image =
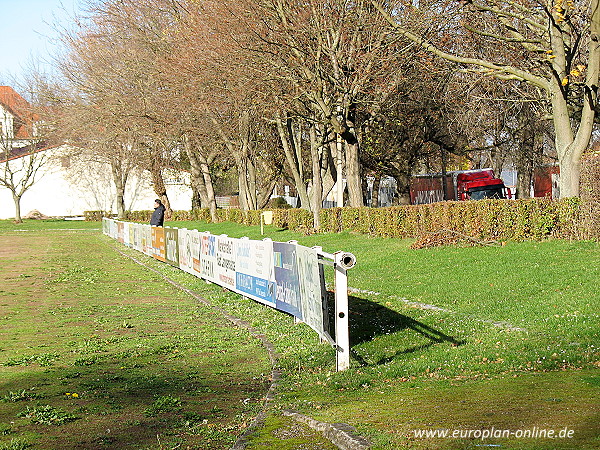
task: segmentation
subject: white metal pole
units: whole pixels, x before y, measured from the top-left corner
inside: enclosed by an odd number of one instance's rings
[[[343,259],[346,254],[345,252],[337,252],[334,254],[335,258],[335,328],[337,349],[336,354],[336,367],[337,371],[343,371],[350,367],[349,321],[348,292],[348,287],[346,269],[344,266]]]
[[[336,185],[336,207],[343,207],[343,195],[344,191],[343,178],[343,143],[340,135],[338,133],[337,138],[337,147],[336,174],[337,178]]]

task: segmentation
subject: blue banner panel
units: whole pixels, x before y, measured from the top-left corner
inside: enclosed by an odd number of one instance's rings
[[[296,260],[296,244],[273,242],[274,268],[276,287],[276,307],[277,309],[288,313],[302,320],[302,313],[300,289],[298,268]]]

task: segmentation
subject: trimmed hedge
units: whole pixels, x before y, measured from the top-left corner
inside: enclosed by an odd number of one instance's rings
[[[590,232],[590,226],[580,226],[582,213],[589,209],[589,203],[583,203],[578,199],[569,198],[560,200],[540,199],[506,200],[486,200],[462,202],[443,202],[431,204],[377,208],[331,208],[321,210],[321,232],[335,232],[347,231],[383,237],[402,238],[417,238],[426,233],[448,229],[482,240],[538,240],[547,238],[584,239],[597,239],[600,235],[600,224]],[[303,209],[273,209],[273,222],[275,226],[303,232],[313,228],[312,213]],[[247,225],[260,225],[260,211],[244,211],[237,209],[219,209],[218,214],[219,221],[229,221]],[[181,221],[210,221],[209,209],[198,209],[191,211],[174,211],[170,220]],[[149,222],[152,211],[127,212],[126,221]],[[99,216],[97,220],[102,219],[100,214],[90,215],[85,218]],[[598,214],[590,216],[597,221]]]
[[[544,198],[513,200],[485,200],[462,202],[442,202],[430,204],[376,208],[330,208],[321,210],[321,232],[336,232],[347,231],[383,237],[402,238],[417,238],[426,233],[431,233],[446,229],[454,231],[482,240],[538,240],[548,238],[581,239],[600,239],[600,188],[596,186],[600,177],[600,154],[587,156],[594,161],[587,161],[586,172],[582,172],[582,199],[572,198],[557,200]],[[312,213],[303,209],[273,209],[273,224],[278,227],[303,232],[314,229]],[[221,209],[217,211],[218,221],[228,221],[248,225],[260,225],[260,211],[245,211],[237,209]],[[209,209],[198,209],[190,211],[173,211],[170,221],[211,221]],[[137,222],[149,222],[152,211],[133,211],[126,214],[125,220]],[[97,221],[113,215],[104,211],[85,211],[85,221]]]
[[[84,211],[84,220],[87,221],[101,221],[105,217],[113,217],[113,216],[110,212],[104,211]]]

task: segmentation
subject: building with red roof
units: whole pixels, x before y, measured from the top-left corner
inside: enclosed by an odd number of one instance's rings
[[[0,86],[0,131],[3,139],[16,140],[15,146],[19,148],[18,141],[24,141],[27,146],[27,140],[35,139],[35,123],[40,119],[33,111],[31,104],[26,100],[11,87],[7,86]]]

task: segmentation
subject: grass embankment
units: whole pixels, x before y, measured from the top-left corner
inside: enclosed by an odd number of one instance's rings
[[[500,445],[506,448],[596,448],[600,446],[600,394],[599,277],[600,249],[596,243],[559,241],[512,243],[499,247],[410,250],[408,241],[373,238],[345,233],[301,236],[267,227],[267,236],[280,241],[296,239],[305,245],[322,245],[326,251],[347,250],[357,255],[358,265],[349,272],[349,286],[362,290],[350,298],[352,369],[335,374],[333,349],[317,342],[316,334],[302,325],[293,325],[290,318],[150,259],[147,263],[263,330],[279,351],[283,375],[273,413],[249,448],[284,448],[282,442],[270,443],[281,419],[276,409],[294,409],[323,421],[350,423],[373,441],[375,448],[466,448],[479,445]],[[197,224],[186,222],[171,225],[260,239],[259,227],[245,227],[233,224]],[[471,430],[471,438],[416,438],[415,429],[445,429],[467,433]],[[510,430],[511,437],[476,439],[477,431]],[[571,438],[553,439],[539,437],[551,430],[557,434],[566,429]],[[111,242],[99,237],[97,246],[110,250]],[[416,303],[435,305],[439,310],[426,309]],[[154,278],[140,269],[141,280]],[[112,260],[121,260],[112,252]]]

